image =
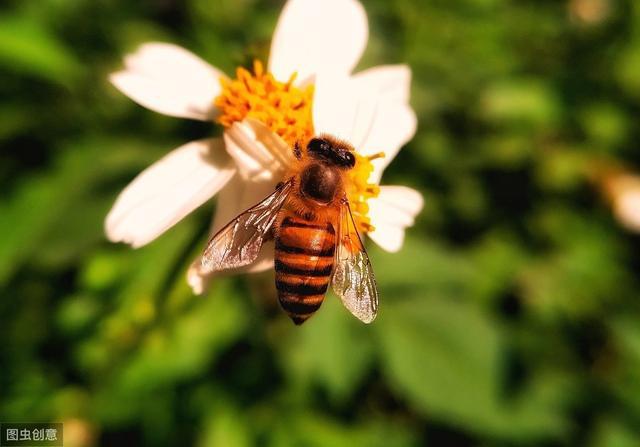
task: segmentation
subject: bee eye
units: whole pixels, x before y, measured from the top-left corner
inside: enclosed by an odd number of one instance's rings
[[[327,145],[325,141],[321,139],[315,138],[308,143],[307,148],[309,151],[318,153],[323,152],[327,150]]]
[[[355,164],[355,156],[350,152],[346,152],[345,155],[345,159],[347,162],[349,167],[353,167]]]

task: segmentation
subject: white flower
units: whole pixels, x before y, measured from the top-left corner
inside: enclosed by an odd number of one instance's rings
[[[150,242],[218,192],[220,196],[212,228],[214,232],[245,209],[263,199],[281,179],[291,159],[291,142],[323,132],[332,134],[351,142],[360,155],[359,185],[363,187],[361,203],[355,204],[366,228],[376,228],[367,235],[387,251],[398,251],[402,245],[405,228],[413,224],[414,217],[422,209],[422,197],[417,191],[401,186],[383,186],[377,189],[383,171],[400,149],[415,134],[416,118],[409,104],[410,69],[403,65],[377,67],[351,75],[366,46],[368,35],[366,15],[360,3],[354,0],[289,0],[280,16],[272,42],[267,74],[257,64],[253,74],[241,69],[236,80],[228,78],[218,70],[182,48],[164,43],[146,43],[125,59],[125,69],[110,76],[113,84],[129,97],[149,109],[172,116],[209,121],[215,119],[226,127],[223,140],[215,139],[197,141],[178,148],[143,172],[121,194],[106,219],[106,233],[110,240],[126,242],[138,247]],[[199,274],[196,262],[189,272],[188,279],[196,294],[204,290],[207,279]],[[272,264],[268,247],[259,260],[247,270],[255,271],[267,268]],[[265,88],[272,92],[266,101]],[[374,156],[384,151],[384,159]]]

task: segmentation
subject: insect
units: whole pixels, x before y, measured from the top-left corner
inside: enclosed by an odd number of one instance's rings
[[[264,241],[275,238],[275,283],[280,304],[296,325],[300,325],[315,313],[322,304],[329,284],[348,310],[363,322],[369,323],[375,319],[378,306],[378,293],[371,263],[356,228],[345,190],[346,173],[356,165],[353,149],[348,143],[328,135],[321,135],[310,140],[304,150],[296,144],[293,151],[295,158],[291,168],[274,192],[259,203],[242,213],[225,226],[209,240],[202,256],[201,267],[205,273],[246,266],[256,260]]]

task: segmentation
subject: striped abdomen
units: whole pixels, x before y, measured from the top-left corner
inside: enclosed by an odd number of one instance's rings
[[[276,286],[281,306],[298,326],[313,314],[321,306],[329,283],[334,261],[335,244],[336,238],[333,226],[329,223],[323,224],[305,220],[290,213],[282,222],[276,235],[275,258]]]

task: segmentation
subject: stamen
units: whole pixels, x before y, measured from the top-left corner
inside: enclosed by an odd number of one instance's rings
[[[221,79],[222,92],[215,100],[215,105],[220,109],[221,114],[217,121],[222,125],[227,127],[248,117],[256,119],[264,123],[272,131],[276,133],[292,146],[298,141],[304,143],[313,136],[312,109],[313,87],[310,86],[303,90],[297,87],[293,83],[296,77],[295,72],[285,84],[276,80],[271,73],[265,72],[263,64],[257,60],[253,63],[253,73],[246,69],[241,67],[237,69],[236,74],[237,78],[231,80]]]
[[[370,161],[372,161],[378,159],[384,158],[386,155],[383,151],[367,156],[366,158]]]
[[[373,167],[371,160],[383,157],[384,153],[381,152],[370,156],[363,156],[356,154],[356,162],[354,168],[349,171],[349,180],[347,183],[347,193],[355,223],[359,231],[365,233],[372,232],[375,228],[371,223],[367,213],[369,212],[368,199],[379,196],[379,186],[368,182],[369,177],[373,171]]]

